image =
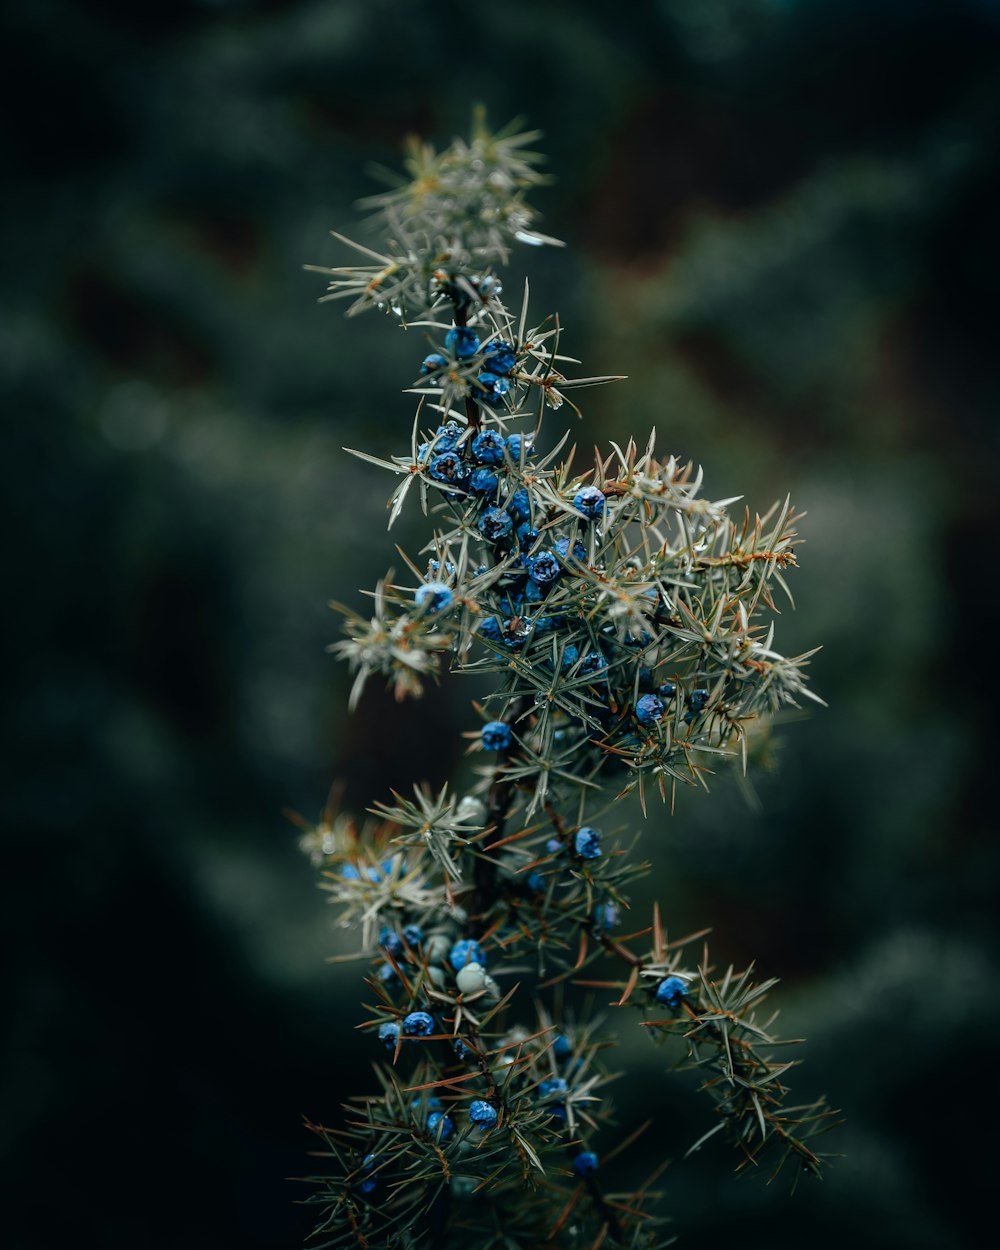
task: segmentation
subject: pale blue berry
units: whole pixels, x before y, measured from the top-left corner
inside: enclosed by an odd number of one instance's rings
[[[475,354],[479,350],[480,342],[479,336],[473,329],[463,326],[457,326],[450,329],[445,338],[445,346],[449,352],[459,359],[467,358]]]
[[[502,634],[501,626],[497,619],[493,616],[485,617],[480,627],[480,633],[489,640],[495,642],[500,642]]]
[[[595,859],[601,855],[600,841],[601,837],[600,831],[585,826],[579,829],[575,835],[574,842],[576,852],[582,859]]]
[[[527,521],[530,516],[530,498],[527,490],[523,487],[519,487],[512,494],[505,504],[506,508],[517,521]],[[507,443],[509,447],[510,440],[508,437]]]
[[[672,975],[659,982],[655,992],[656,1001],[671,1007],[677,1007],[686,995],[687,987],[684,981],[678,976]]]
[[[546,845],[546,850],[548,854],[553,855],[559,853],[563,850],[563,845],[560,839],[553,837],[547,840]]]
[[[452,946],[449,957],[452,967],[457,971],[470,963],[476,963],[485,968],[487,960],[482,947],[478,942],[472,939],[461,939]]]
[[[566,1079],[559,1077],[547,1079],[541,1082],[538,1088],[538,1094],[542,1097],[546,1097],[557,1094],[565,1094],[568,1090]]]
[[[568,538],[563,537],[556,540],[553,545],[556,552],[564,559],[569,559],[570,545]],[[587,558],[587,551],[583,544],[578,541],[573,545],[572,552],[572,557],[579,562],[585,562]]]
[[[509,725],[501,721],[492,721],[483,726],[481,733],[482,744],[487,751],[503,751],[509,748],[513,740],[512,732]]]
[[[546,597],[549,588],[548,585],[541,585],[532,578],[529,578],[525,585],[524,594],[524,601],[529,604],[533,604],[541,602]]]
[[[422,940],[422,931],[419,925],[413,924],[409,924],[404,927],[402,931],[402,936],[409,947],[413,948],[418,947]]]
[[[569,644],[564,649],[562,656],[561,669],[565,672],[574,666],[579,658],[579,649],[573,644]]]
[[[417,607],[424,608],[430,613],[435,613],[443,611],[449,607],[453,600],[453,591],[445,584],[438,581],[430,581],[417,588],[414,598]]]
[[[340,875],[342,879],[349,880],[360,880],[360,875],[357,867],[351,864],[344,864],[340,870]]]
[[[441,482],[459,486],[463,486],[468,477],[468,467],[459,454],[452,449],[436,456],[431,462],[428,469],[428,474],[435,480]]]
[[[596,905],[592,915],[593,925],[600,930],[609,930],[615,927],[619,921],[619,909],[614,903],[608,902]]]
[[[574,496],[573,506],[576,511],[589,519],[596,519],[603,514],[605,507],[605,498],[603,494],[596,486],[585,486]]]
[[[477,375],[477,381],[479,385],[475,393],[475,398],[486,404],[495,407],[501,404],[504,396],[508,393],[510,386],[509,380],[485,369]]]
[[[485,1101],[476,1099],[470,1104],[468,1115],[470,1122],[478,1126],[482,1132],[491,1128],[497,1123],[498,1113],[495,1108]]]
[[[664,705],[660,698],[653,694],[645,694],[640,697],[635,705],[635,715],[642,725],[650,726],[660,721],[664,713]]]
[[[521,463],[522,450],[525,461],[535,455],[531,437],[515,433],[508,436],[505,441],[506,450],[515,463]]]
[[[420,370],[421,375],[427,375],[436,370],[446,367],[448,363],[447,359],[443,356],[437,353],[432,353],[425,357],[421,365]]]

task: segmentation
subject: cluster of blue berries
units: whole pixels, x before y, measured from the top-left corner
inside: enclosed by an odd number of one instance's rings
[[[423,376],[429,376],[450,366],[452,360],[459,364],[470,361],[483,351],[475,381],[474,397],[490,407],[500,406],[511,387],[510,375],[517,364],[517,352],[511,343],[500,339],[489,341],[483,347],[479,334],[470,326],[454,326],[446,333],[444,345],[451,359],[439,353],[430,353],[422,362],[420,371]]]

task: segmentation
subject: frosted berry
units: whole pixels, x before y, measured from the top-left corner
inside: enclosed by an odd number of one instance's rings
[[[433,440],[437,451],[442,452],[456,449],[463,432],[462,428],[455,421],[449,421],[437,427]]]
[[[592,1174],[598,1169],[598,1157],[594,1152],[588,1151],[584,1151],[574,1157],[572,1161],[572,1169],[581,1177]]]
[[[437,353],[432,353],[425,357],[421,365],[420,370],[421,375],[427,375],[434,371],[438,370],[447,366],[448,362],[445,357]]]
[[[512,732],[509,725],[501,721],[492,721],[482,727],[481,738],[484,748],[491,751],[500,751],[508,749],[512,742]]]
[[[664,705],[660,698],[653,694],[645,694],[640,697],[635,705],[635,715],[642,725],[650,726],[660,721],[664,713]]]
[[[379,1026],[378,1037],[383,1043],[388,1051],[393,1052],[395,1049],[400,1036],[400,1027],[398,1023],[394,1022],[386,1022]]]
[[[498,476],[486,468],[481,467],[474,470],[469,479],[468,489],[471,493],[486,496],[494,495],[498,487]]]
[[[671,975],[660,982],[656,988],[655,995],[657,1002],[673,1007],[677,1007],[688,991],[685,983],[679,976]]]
[[[445,1141],[452,1135],[454,1128],[452,1120],[443,1111],[433,1111],[427,1118],[427,1128],[439,1141]]]
[[[482,965],[471,961],[459,970],[456,977],[456,986],[462,994],[471,994],[476,993],[485,988],[488,978]]]
[[[489,542],[497,542],[509,536],[513,527],[512,519],[506,511],[496,508],[485,510],[478,520],[478,529]]]
[[[460,360],[475,355],[479,349],[480,341],[478,334],[471,328],[463,326],[457,326],[450,329],[445,338],[445,348]]]
[[[482,464],[500,464],[503,460],[504,439],[496,430],[484,430],[479,433],[472,442],[471,451],[474,458]]]
[[[484,367],[495,374],[505,374],[515,367],[517,357],[513,347],[510,343],[503,340],[496,340],[487,344],[484,350]]]
[[[451,940],[443,934],[435,933],[428,938],[424,950],[427,962],[431,964],[443,962],[448,957],[452,944]]]
[[[404,927],[402,931],[402,936],[407,945],[413,948],[417,947],[421,942],[423,934],[419,925],[411,924]]]
[[[543,551],[528,562],[529,572],[534,581],[541,584],[548,584],[552,582],[559,576],[561,570],[558,560],[551,552]]]
[[[574,840],[575,851],[582,859],[595,859],[601,855],[600,843],[601,837],[600,832],[592,828],[584,826],[577,831]]]
[[[552,855],[560,853],[563,849],[563,844],[558,838],[552,837],[547,840],[546,845],[546,850],[548,854]]]
[[[443,611],[449,607],[453,600],[453,594],[451,589],[443,583],[438,581],[430,581],[417,588],[414,598],[417,607],[424,608],[431,613],[435,613]]]
[[[434,1031],[434,1019],[429,1013],[422,1011],[415,1011],[408,1014],[403,1021],[403,1032],[411,1036],[428,1036]]]
[[[450,953],[449,958],[453,968],[458,971],[469,963],[477,963],[485,968],[487,960],[483,949],[479,943],[472,939],[461,939],[453,944]]]
[[[485,1101],[476,1099],[470,1104],[468,1115],[470,1122],[478,1126],[482,1132],[491,1128],[497,1123],[498,1113],[495,1108]]]
[[[463,486],[468,476],[468,467],[461,457],[452,449],[435,456],[428,468],[428,475],[437,481],[459,486]]]
[[[574,496],[573,506],[576,511],[589,519],[597,519],[603,514],[605,507],[605,498],[603,494],[596,486],[585,486]]]

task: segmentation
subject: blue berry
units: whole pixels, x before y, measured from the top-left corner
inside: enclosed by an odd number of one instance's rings
[[[377,976],[379,981],[388,989],[394,989],[399,983],[399,979],[393,967],[388,963],[379,968]]]
[[[585,658],[580,669],[581,673],[598,673],[605,672],[608,667],[607,659],[602,653],[594,651],[588,654]]]
[[[422,1011],[415,1011],[408,1014],[403,1021],[403,1032],[412,1036],[428,1036],[434,1031],[434,1019],[429,1013]]]
[[[554,1094],[565,1094],[568,1090],[566,1079],[559,1077],[547,1079],[541,1082],[538,1088],[538,1093],[540,1097],[547,1097]]]
[[[563,653],[561,667],[564,672],[571,668],[579,660],[579,650],[574,644],[570,644],[565,647]]]
[[[437,481],[459,486],[463,486],[468,477],[468,467],[458,453],[452,449],[435,456],[431,462],[428,469],[429,476]]]
[[[543,551],[529,561],[529,569],[532,580],[542,584],[552,583],[559,575],[561,570],[558,560],[551,552]]]
[[[484,619],[480,627],[480,633],[489,640],[495,642],[500,642],[502,633],[500,624],[495,616],[489,616]]]
[[[380,1025],[378,1032],[378,1037],[383,1043],[388,1051],[393,1052],[400,1037],[400,1027],[398,1023],[394,1022],[387,1022]]]
[[[637,632],[631,631],[627,633],[623,641],[625,646],[632,647],[644,647],[653,641],[653,635],[648,631],[644,629]]]
[[[482,464],[502,464],[504,442],[503,438],[496,430],[484,430],[479,433],[472,442],[471,451],[474,458]]]
[[[507,379],[485,369],[477,375],[477,380],[481,388],[475,392],[475,397],[482,402],[495,407],[502,402],[503,396],[507,394],[510,388],[510,383]]]
[[[482,947],[477,941],[470,939],[461,939],[452,946],[449,957],[453,968],[458,971],[469,963],[476,963],[485,968],[487,960]]]
[[[691,711],[696,713],[702,711],[707,704],[709,697],[709,693],[707,689],[700,688],[694,690],[687,696],[686,701]]]
[[[344,864],[340,870],[340,875],[342,879],[349,880],[360,880],[360,875],[357,867],[351,864]]]
[[[574,844],[576,852],[582,859],[595,859],[601,855],[600,842],[601,836],[600,832],[592,828],[584,826],[579,829],[575,835]]]
[[[397,933],[388,926],[382,926],[378,935],[378,945],[388,952],[394,955],[400,954],[403,948],[401,939]]]
[[[430,581],[417,588],[414,598],[417,606],[425,609],[430,613],[435,613],[443,611],[449,607],[453,600],[453,594],[450,588],[442,582],[436,581]]]
[[[516,433],[508,436],[505,441],[506,450],[514,462],[519,464],[523,452],[525,461],[533,456],[534,450],[531,437]]]
[[[549,632],[554,631],[562,621],[562,618],[549,616],[540,616],[535,619],[535,634],[540,635]]]
[[[549,589],[548,585],[541,585],[532,578],[529,578],[525,585],[524,596],[525,603],[532,604],[541,602],[545,597]]]
[[[568,559],[570,548],[569,539],[564,537],[556,540],[554,544],[554,548],[559,555],[564,559]],[[582,543],[578,542],[573,544],[572,553],[573,558],[581,562],[586,561],[587,556],[587,552]]]
[[[553,837],[547,840],[546,845],[546,850],[548,854],[553,855],[559,853],[563,850],[563,845],[560,839]]]
[[[671,1007],[677,1007],[686,995],[687,987],[684,981],[678,976],[672,975],[659,982],[655,992],[656,1001]]]
[[[433,353],[425,357],[421,365],[420,370],[421,375],[426,375],[432,372],[447,366],[448,362],[445,357],[437,353]]]
[[[483,726],[481,734],[482,743],[486,750],[495,751],[502,751],[508,749],[512,742],[512,733],[509,725],[501,721],[492,721]]]
[[[609,902],[598,904],[592,914],[593,925],[600,930],[609,930],[615,927],[619,921],[619,909],[614,903]]]
[[[355,1185],[357,1189],[361,1194],[369,1194],[375,1189],[379,1182],[379,1177],[375,1175],[367,1175]],[[375,1173],[380,1162],[374,1154],[369,1154],[363,1159],[362,1168],[363,1173]]]
[[[568,1057],[572,1054],[572,1045],[569,1039],[565,1035],[559,1034],[555,1037],[552,1047],[552,1052],[557,1059],[564,1059]]]
[[[645,694],[640,697],[635,705],[635,714],[641,724],[650,726],[660,721],[664,713],[664,705],[660,698],[652,694]]]
[[[525,551],[530,549],[539,536],[539,531],[531,525],[529,521],[525,520],[518,525],[516,530],[516,534],[520,547]]]
[[[676,688],[674,683],[668,681],[661,684],[658,689],[659,696],[662,700],[667,701],[673,698],[676,692]]]
[[[534,893],[540,893],[545,887],[545,880],[542,874],[538,871],[534,871],[527,876],[526,885],[529,890]]]
[[[598,1157],[594,1152],[588,1151],[584,1151],[574,1157],[572,1161],[572,1169],[580,1176],[586,1176],[595,1172],[598,1167]]]
[[[478,522],[478,529],[488,541],[497,542],[509,536],[513,527],[512,519],[506,511],[496,508],[492,508],[483,512]]]
[[[452,1047],[456,1054],[460,1060],[466,1060],[473,1056],[474,1051],[459,1037],[454,1037],[452,1041]]]
[[[433,1111],[427,1118],[427,1129],[441,1141],[445,1141],[452,1135],[454,1128],[452,1120],[443,1111]]]
[[[653,687],[653,682],[652,671],[648,666],[642,665],[638,671],[638,689],[645,692],[651,692]]]
[[[491,1128],[497,1123],[498,1113],[495,1108],[485,1101],[476,1099],[470,1104],[468,1115],[470,1122],[478,1126],[482,1132]]]
[[[518,487],[506,502],[505,507],[518,522],[530,520],[530,498],[527,490],[522,487]],[[505,442],[509,448],[510,437]],[[520,437],[519,434],[511,437]]]
[[[459,359],[467,358],[476,354],[479,349],[480,341],[478,334],[471,328],[463,326],[457,326],[450,329],[445,338],[445,348]]]
[[[605,507],[605,498],[603,494],[596,486],[585,486],[573,498],[573,508],[588,519],[596,519],[603,514]]]
[[[437,427],[434,436],[435,447],[438,452],[442,452],[456,449],[463,432],[461,427],[455,421],[449,421]]]
[[[423,935],[420,926],[413,924],[409,924],[402,929],[402,936],[406,943],[412,948],[418,947],[422,940]]]
[[[474,470],[469,479],[468,489],[471,493],[486,496],[494,495],[498,487],[498,476],[488,469],[480,467]]]
[[[499,298],[503,289],[501,281],[496,277],[492,275],[486,275],[477,280],[473,279],[474,284],[477,289],[481,299],[485,302],[492,298]]]
[[[503,641],[510,649],[518,649],[523,646],[530,632],[530,623],[521,617],[507,618],[503,624]]]
[[[496,374],[505,374],[515,367],[517,357],[513,347],[510,343],[503,340],[496,340],[487,344],[484,350],[485,355],[484,364],[485,368]]]

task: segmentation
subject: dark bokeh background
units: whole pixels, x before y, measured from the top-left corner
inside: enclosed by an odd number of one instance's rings
[[[784,732],[775,773],[757,778],[758,812],[729,784],[650,817],[644,839],[673,931],[714,924],[718,954],[781,976],[784,1030],[812,1038],[795,1090],[829,1093],[849,1119],[830,1146],[846,1153],[821,1186],[734,1179],[722,1149],[679,1160],[707,1109],[632,1036],[616,1094],[623,1126],[656,1114],[644,1153],[678,1155],[663,1184],[683,1245],[942,1247],[969,1246],[991,1191],[998,1027],[992,706],[998,397],[996,351],[1000,5],[991,0],[659,0],[647,3],[274,0],[10,0],[1,10],[5,293],[2,326],[5,683],[4,1057],[0,1125],[9,1250],[68,1244],[121,1248],[296,1247],[311,1224],[288,1177],[310,1170],[300,1114],[336,1121],[340,1099],[372,1082],[358,1034],[360,973],[323,962],[342,947],[282,808],[316,815],[337,776],[357,809],[394,787],[453,771],[469,687],[398,710],[376,692],[348,719],[346,675],[322,650],[335,633],[328,597],[356,602],[392,557],[383,525],[388,482],[339,450],[346,443],[388,453],[406,441],[411,405],[400,393],[425,346],[374,317],[344,324],[302,262],[335,262],[329,227],[352,231],[369,161],[396,165],[407,131],[446,141],[482,99],[497,123],[519,113],[543,129],[556,181],[537,201],[568,251],[525,255],[539,309],[557,308],[589,372],[628,372],[628,384],[588,394],[581,442],[647,432],[705,464],[710,493],[764,504],[789,490],[807,514],[796,613],[782,616],[780,639],[792,652],[822,641],[814,682],[832,706]]]

